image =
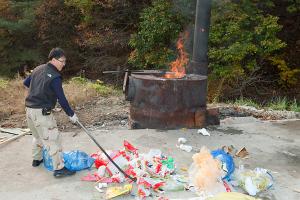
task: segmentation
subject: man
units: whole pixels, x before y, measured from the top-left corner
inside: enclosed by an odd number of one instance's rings
[[[53,168],[55,177],[60,177],[73,175],[75,172],[70,171],[64,167],[62,156],[61,134],[58,130],[56,122],[51,111],[55,106],[58,99],[61,106],[70,119],[71,123],[76,123],[78,119],[75,113],[70,107],[63,90],[62,85],[62,78],[60,72],[66,64],[66,58],[63,50],[59,48],[55,48],[50,51],[48,58],[49,58],[49,63],[41,65],[35,68],[30,76],[24,80],[24,85],[29,88],[28,95],[25,100],[27,124],[31,131],[33,136],[33,144],[32,153],[33,159],[32,166],[35,167],[39,166],[43,162],[42,153],[44,147],[48,151],[49,155],[52,159]]]

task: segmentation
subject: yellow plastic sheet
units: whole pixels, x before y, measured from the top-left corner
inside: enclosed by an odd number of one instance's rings
[[[110,199],[118,196],[126,194],[130,192],[132,188],[132,185],[131,184],[128,184],[124,185],[124,187],[111,187],[107,189],[106,194],[106,199]]]

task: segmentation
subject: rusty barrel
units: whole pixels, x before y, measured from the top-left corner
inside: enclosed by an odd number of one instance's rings
[[[129,120],[131,128],[157,128],[168,129],[184,127],[190,128],[203,127],[205,123],[206,113],[207,77],[205,76],[190,74],[185,75],[185,77],[178,79],[175,78],[169,79],[156,75],[150,75],[132,74],[129,79],[127,98],[130,102],[130,113]]]

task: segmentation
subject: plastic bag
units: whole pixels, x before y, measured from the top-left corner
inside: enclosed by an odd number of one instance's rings
[[[219,192],[226,191],[224,187],[222,181],[221,183],[222,173],[221,164],[219,160],[213,158],[210,151],[206,147],[202,147],[199,153],[193,155],[193,162],[189,169],[189,182],[195,187],[197,194],[202,194],[203,192],[209,194],[214,194]]]
[[[211,154],[214,158],[219,160],[222,164],[222,168],[225,172],[227,174],[223,176],[222,179],[225,179],[230,180],[230,177],[231,175],[234,171],[235,167],[233,159],[231,155],[227,154],[224,150],[219,149],[217,150],[211,151]]]
[[[72,171],[78,171],[89,168],[94,164],[94,159],[92,158],[84,152],[77,150],[74,151],[66,152],[63,153],[63,158],[65,167],[69,170]],[[43,149],[43,155],[44,165],[47,170],[52,171],[53,171],[53,168],[52,159],[49,155],[47,150],[45,149]]]
[[[166,182],[164,186],[162,186],[162,189],[166,191],[183,191],[185,187],[184,185],[185,184],[180,182],[176,180],[172,179],[174,178],[169,178],[171,179],[166,180]]]
[[[162,160],[162,164],[166,166],[167,166],[167,168],[171,170],[175,170],[175,169],[174,159],[173,158],[169,156],[166,160]]]
[[[94,159],[84,152],[77,150],[74,151],[66,152],[63,153],[64,164],[66,168],[72,171],[78,171],[89,168],[94,164]]]
[[[273,178],[271,174],[265,169],[259,168],[254,169],[256,170],[245,170],[243,166],[244,165],[241,165],[233,177],[233,180],[238,182],[238,185],[244,189],[248,194],[254,196],[258,193],[265,190],[269,189],[273,184]]]
[[[53,166],[52,159],[49,155],[47,150],[44,148],[43,149],[43,163],[45,168],[50,171],[53,171]]]

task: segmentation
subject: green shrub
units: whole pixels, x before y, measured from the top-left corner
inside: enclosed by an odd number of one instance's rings
[[[277,50],[285,47],[285,43],[278,39],[276,35],[281,29],[281,27],[278,23],[278,17],[263,14],[251,0],[241,0],[238,4],[226,1],[215,1],[213,5],[211,23],[209,47],[210,68],[216,77],[225,77],[228,79],[243,79],[243,77],[248,77],[252,72],[257,71],[262,67],[263,61],[275,54]]]
[[[276,65],[279,71],[279,74],[280,78],[279,83],[284,86],[289,86],[296,85],[298,81],[298,76],[300,72],[300,69],[292,69],[287,65],[286,61],[279,57],[272,57],[270,59],[273,65]]]
[[[143,10],[140,17],[141,21],[138,26],[138,32],[132,36],[129,45],[134,49],[131,54],[129,58],[129,62],[138,68],[162,68],[166,66],[175,56],[175,52],[169,48],[171,43],[178,38],[179,33],[182,31],[185,18],[178,12],[175,11],[171,0],[154,0],[151,6]]]

